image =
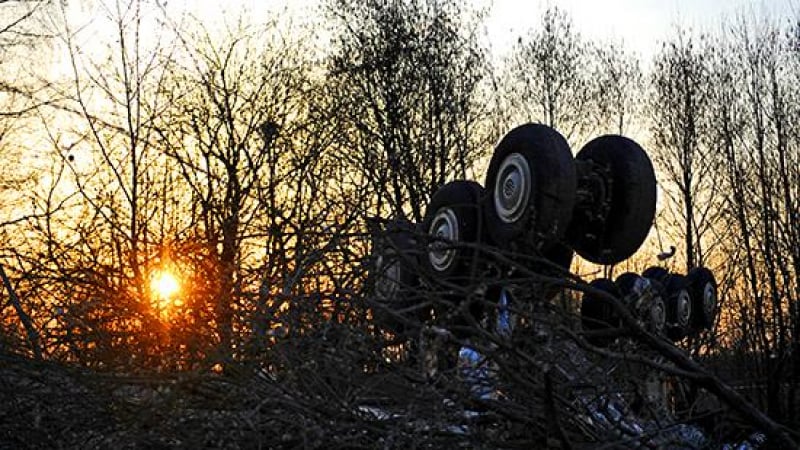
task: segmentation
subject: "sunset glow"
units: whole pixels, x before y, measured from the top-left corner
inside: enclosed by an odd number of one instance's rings
[[[171,273],[167,271],[159,271],[154,274],[151,283],[151,290],[153,294],[163,301],[172,299],[180,290],[180,285],[178,279]]]

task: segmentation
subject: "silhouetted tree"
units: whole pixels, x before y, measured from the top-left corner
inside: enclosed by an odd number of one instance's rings
[[[514,48],[509,64],[508,81],[509,85],[505,107],[513,122],[540,122],[559,130],[571,143],[581,138],[588,124],[587,120],[590,104],[589,56],[587,45],[575,28],[571,19],[565,12],[557,8],[550,8],[544,12],[539,27],[531,30],[526,36],[520,38]]]
[[[720,199],[717,179],[719,158],[711,143],[706,141],[707,125],[706,116],[709,102],[707,61],[709,49],[704,37],[698,38],[679,30],[676,40],[666,43],[655,61],[652,76],[653,95],[649,108],[656,162],[667,178],[668,183],[661,189],[668,201],[664,203],[673,211],[675,223],[680,224],[680,231],[677,235],[683,242],[684,262],[687,271],[694,267],[707,263],[705,244],[714,245],[708,236],[714,223]]]
[[[645,78],[637,56],[625,50],[622,44],[612,42],[596,44],[592,46],[590,53],[591,66],[589,76],[589,83],[591,90],[591,106],[588,113],[593,116],[595,123],[589,126],[594,133],[602,132],[627,135],[643,121],[644,100],[646,93]]]
[[[399,2],[335,0],[326,3],[333,34],[333,51],[327,65],[336,88],[328,93],[343,100],[340,113],[346,118],[343,134],[347,150],[341,155],[371,188],[375,199],[372,213],[402,215],[408,214],[414,221],[421,221],[426,202],[438,187],[453,178],[465,178],[490,138],[482,132],[487,103],[481,97],[481,84],[488,75],[486,51],[479,44],[479,30],[475,14],[465,9],[459,2],[419,0]]]

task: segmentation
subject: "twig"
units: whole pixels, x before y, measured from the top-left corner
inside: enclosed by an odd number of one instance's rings
[[[544,374],[545,390],[546,400],[550,415],[551,425],[555,427],[558,437],[561,442],[563,448],[572,450],[573,446],[565,432],[565,431],[561,423],[554,399],[554,390],[551,371],[547,370]]]
[[[2,265],[0,265],[0,276],[9,294],[10,300],[15,309],[26,332],[35,358],[38,360],[42,359],[41,349],[39,343],[39,336],[30,318],[23,309],[20,301]]]

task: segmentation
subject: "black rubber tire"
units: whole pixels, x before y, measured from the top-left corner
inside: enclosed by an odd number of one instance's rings
[[[669,275],[668,270],[662,267],[658,266],[651,266],[642,272],[642,277],[657,281],[661,283],[664,283]]]
[[[625,296],[629,295],[634,289],[637,281],[639,281],[642,277],[638,274],[631,272],[626,272],[616,277],[615,283],[622,295]]]
[[[546,251],[543,256],[548,260],[564,270],[569,271],[574,257],[574,252],[572,248],[561,242],[557,242]]]
[[[690,296],[692,300],[693,312],[692,326],[694,331],[709,330],[713,328],[718,310],[717,282],[712,272],[708,269],[704,267],[697,267],[689,271],[686,277]]]
[[[666,298],[667,294],[666,293],[666,289],[663,283],[660,281],[654,279],[648,278],[650,282],[652,288],[655,293],[663,298]]]
[[[667,323],[671,320],[670,316],[672,307],[668,298],[668,293],[665,284],[668,281],[670,274],[667,269],[657,266],[651,266],[642,272],[642,277],[648,279],[654,292],[661,297],[663,303],[664,303],[666,318]],[[670,327],[666,325],[666,335],[675,341],[679,338],[673,338],[671,334]]]
[[[583,329],[589,331],[594,331],[618,328],[621,326],[621,320],[615,312],[612,304],[606,299],[591,293],[584,292],[582,297],[581,308],[581,320]],[[593,288],[606,292],[621,299],[622,295],[615,283],[605,277],[593,280],[589,285]],[[593,345],[600,347],[605,347],[611,344],[616,338],[601,336],[587,336],[587,341]]]
[[[504,247],[518,245],[529,251],[533,249],[544,252],[564,236],[568,227],[575,201],[576,183],[575,163],[568,143],[557,131],[545,125],[528,123],[515,128],[505,135],[496,147],[488,168],[485,185],[487,191],[485,212],[488,230],[494,242]],[[527,172],[526,177],[513,175]],[[514,169],[527,167],[527,171]]]
[[[459,180],[445,184],[436,191],[427,207],[422,226],[426,241],[425,251],[421,258],[421,264],[435,279],[453,281],[470,276],[482,261],[477,260],[474,246],[459,244],[479,244],[484,242],[485,229],[482,212],[484,191],[480,184],[470,181]]]
[[[402,313],[399,312],[411,308],[420,303],[418,249],[416,239],[418,232],[414,224],[406,220],[398,219],[387,224],[384,231],[373,241],[373,252],[374,256],[371,271],[374,295],[370,297],[373,319],[378,326],[397,334],[404,333],[430,318],[429,309],[421,308]]]
[[[667,336],[672,340],[676,342],[686,337],[692,331],[693,307],[694,305],[689,293],[687,280],[685,276],[674,274],[666,276],[665,283],[665,300],[668,325],[666,329]]]
[[[569,272],[574,255],[574,251],[568,246],[562,242],[556,242],[550,249],[546,251],[543,257],[558,267],[556,268],[544,265],[541,269],[534,268],[538,271],[547,276],[551,276],[560,278],[564,276],[565,272]],[[557,284],[545,283],[542,290],[546,301],[550,301],[563,291],[563,286]]]
[[[607,170],[611,178],[610,193],[610,208],[603,222],[580,220],[573,220],[568,234],[570,242],[578,254],[589,261],[599,264],[615,264],[625,260],[635,253],[644,241],[648,234],[654,219],[656,206],[656,181],[652,163],[642,147],[632,140],[618,135],[606,135],[594,139],[585,145],[576,156],[577,160],[594,164]],[[576,215],[581,216],[580,211],[576,211]]]

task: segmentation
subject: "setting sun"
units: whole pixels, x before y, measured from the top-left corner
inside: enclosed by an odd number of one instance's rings
[[[169,299],[179,291],[180,285],[176,277],[170,272],[162,271],[164,272],[157,272],[154,276],[151,283],[151,289],[153,293],[163,299]]]

